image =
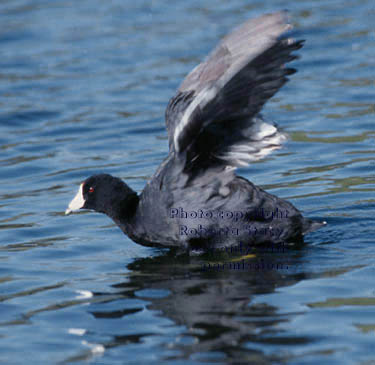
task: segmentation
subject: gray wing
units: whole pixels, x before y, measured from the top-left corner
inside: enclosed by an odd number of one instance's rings
[[[274,95],[287,80],[287,76],[295,72],[293,68],[286,68],[284,64],[298,57],[291,52],[302,47],[303,41],[297,41],[284,35],[290,28],[286,12],[283,11],[248,20],[223,39],[203,63],[199,64],[183,81],[176,95],[170,101],[166,111],[166,120],[170,149],[174,149],[176,153],[189,152],[188,161],[195,159],[204,154],[206,159],[235,167],[246,164],[262,157],[274,149],[279,148],[285,136],[273,126],[264,122],[258,113],[266,101]]]

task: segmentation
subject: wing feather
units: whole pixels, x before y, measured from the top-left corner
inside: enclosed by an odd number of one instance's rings
[[[187,164],[192,161],[201,162],[206,158],[206,163],[235,166],[242,166],[263,157],[275,149],[280,148],[281,144],[286,138],[276,127],[264,122],[259,113],[264,103],[276,93],[288,80],[288,76],[296,72],[294,68],[286,68],[285,64],[297,58],[292,52],[302,47],[304,41],[297,41],[285,35],[291,29],[286,12],[283,11],[248,20],[224,38],[203,63],[194,68],[181,84],[176,96],[172,98],[167,108],[166,117],[170,147],[178,154],[187,153]]]

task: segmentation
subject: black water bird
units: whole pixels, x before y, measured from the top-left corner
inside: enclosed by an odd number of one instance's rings
[[[206,59],[189,73],[168,105],[166,111],[166,124],[169,142],[169,153],[140,195],[134,191],[118,178],[105,174],[91,176],[80,185],[78,193],[69,205],[66,214],[79,209],[90,209],[106,214],[135,242],[148,246],[175,247],[191,250],[201,250],[241,245],[252,245],[301,241],[306,233],[316,229],[325,224],[307,219],[290,203],[266,192],[235,173],[237,167],[246,165],[265,156],[273,150],[280,148],[287,136],[274,126],[264,121],[259,113],[262,107],[288,80],[287,76],[297,71],[284,65],[298,57],[292,53],[302,47],[304,41],[291,38],[287,34],[291,27],[287,18],[287,13],[283,11],[248,20],[224,38]]]

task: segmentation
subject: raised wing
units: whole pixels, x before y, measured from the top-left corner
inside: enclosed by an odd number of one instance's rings
[[[292,52],[302,47],[303,42],[286,37],[285,33],[292,28],[287,19],[287,15],[285,11],[266,15],[247,21],[224,38],[204,62],[198,65],[183,81],[176,95],[170,101],[166,111],[166,119],[170,149],[174,149],[176,153],[188,152],[187,164],[197,160],[234,166],[245,165],[264,156],[272,150],[279,147],[285,136],[273,126],[264,122],[258,114],[265,102],[275,94],[287,80],[287,76],[294,73],[294,69],[285,67],[285,63],[298,58]]]

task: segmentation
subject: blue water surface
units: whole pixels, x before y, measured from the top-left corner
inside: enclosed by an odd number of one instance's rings
[[[371,0],[293,1],[194,0],[190,1],[4,0],[0,3],[0,347],[0,362],[6,364],[88,363],[97,364],[207,364],[245,363],[258,364],[369,364],[375,362],[374,342],[375,326],[375,195],[375,106],[374,72],[375,66],[375,5]],[[307,236],[305,246],[280,252],[259,252],[246,258],[252,270],[242,270],[227,266],[219,270],[206,270],[211,258],[181,256],[175,257],[164,250],[137,245],[128,238],[105,215],[83,212],[66,217],[63,213],[82,180],[94,173],[105,172],[120,177],[139,193],[169,151],[163,117],[165,106],[183,78],[231,28],[250,17],[285,8],[289,9],[295,26],[294,37],[307,39],[300,59],[292,64],[299,70],[290,81],[265,107],[264,116],[277,122],[291,137],[284,148],[238,172],[270,192],[289,200],[309,217],[328,221],[327,227]],[[264,262],[281,264],[268,270]]]

